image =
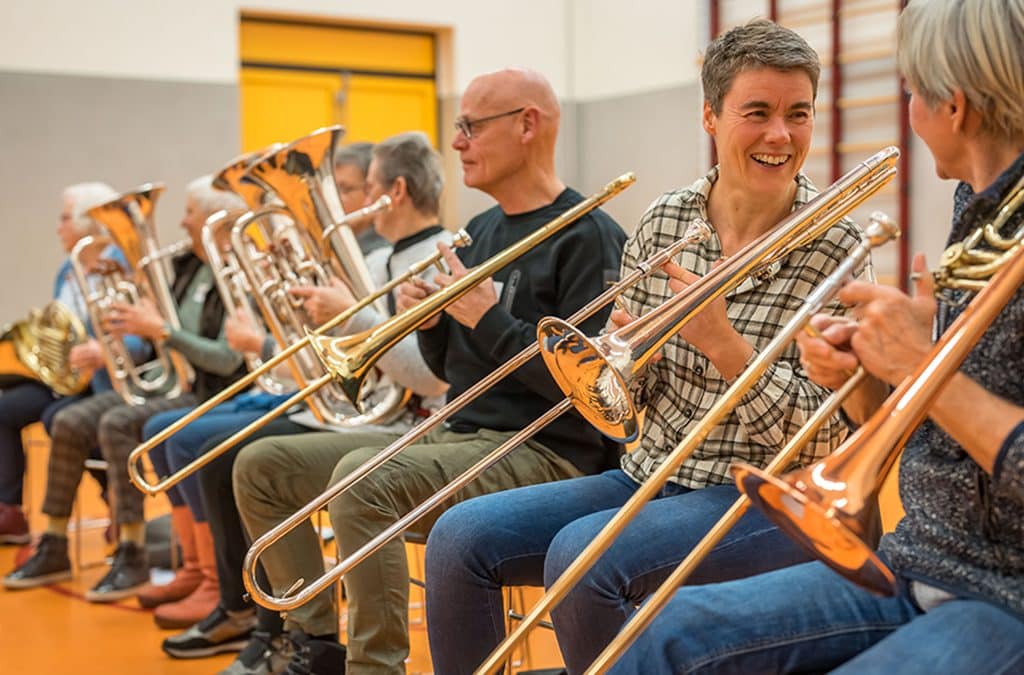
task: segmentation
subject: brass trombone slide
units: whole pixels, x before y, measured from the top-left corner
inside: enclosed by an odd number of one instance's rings
[[[147,494],[155,495],[177,483],[332,381],[336,381],[356,405],[362,381],[382,354],[432,316],[442,311],[496,272],[555,234],[612,198],[635,182],[635,175],[629,172],[611,181],[601,190],[578,203],[522,239],[480,264],[449,286],[429,296],[414,306],[379,325],[355,335],[338,338],[325,337],[323,333],[346,320],[383,293],[389,292],[402,281],[394,280],[324,325],[265,364],[263,368],[271,368],[309,343],[315,348],[329,373],[315,380],[274,409],[177,472],[153,485],[147,483],[140,468],[141,456],[213,407],[235,395],[259,375],[258,371],[252,372],[146,442],[136,447],[129,456],[129,475],[135,486]],[[415,275],[427,268],[421,267]]]
[[[402,436],[290,517],[254,541],[245,558],[243,566],[243,583],[255,602],[270,609],[284,611],[303,605],[383,546],[400,535],[410,526],[464,487],[507,454],[530,438],[542,428],[572,407],[567,398],[496,448],[454,480],[394,523],[299,593],[293,593],[306,582],[301,577],[279,598],[265,592],[256,582],[256,563],[260,555],[273,544],[368,474],[403,451],[501,380],[534,357],[539,352],[539,345],[534,342],[451,401],[433,415]],[[576,323],[585,320],[614,299],[626,288],[632,286],[671,260],[685,247],[710,236],[710,227],[699,220],[683,237],[639,264],[635,270],[574,313],[568,320]]]
[[[625,652],[671,599],[677,590],[748,510],[751,502],[745,495],[741,495],[654,593],[648,597],[615,637],[587,669],[584,675],[597,675],[605,673]],[[801,450],[817,433],[821,427],[841,406],[844,401],[865,378],[867,372],[859,368],[842,386],[831,394],[778,454],[773,459],[764,470],[768,475],[778,475],[797,459]]]
[[[741,463],[731,468],[740,490],[795,541],[847,579],[878,595],[893,595],[898,591],[895,576],[864,540],[869,510],[901,449],[926,416],[936,398],[987,329],[1024,282],[1024,226],[1005,247],[998,244],[1000,263],[987,271],[996,273],[936,342],[927,358],[888,398],[877,412],[831,455],[809,467],[777,479]],[[961,275],[958,264],[975,265],[974,255],[961,256],[965,248],[957,242],[943,256],[943,267],[934,276],[944,288],[978,288],[963,282],[981,279],[969,269]],[[1001,204],[994,222],[981,230],[996,233],[1024,203],[1024,179]],[[967,239],[972,247],[978,240]]]
[[[718,424],[732,411],[744,395],[782,354],[798,331],[802,330],[813,315],[819,313],[845,282],[867,259],[872,248],[892,238],[898,228],[883,214],[874,214],[867,237],[806,300],[804,304],[743,372],[738,376],[730,387],[620,509],[594,539],[560,576],[517,627],[488,657],[475,673],[494,673],[500,668],[516,646],[552,607],[562,600],[640,511],[657,493]]]
[[[245,428],[170,476],[160,480],[155,484],[150,484],[143,475],[141,465],[142,458],[158,445],[212,409],[248,388],[254,382],[308,345],[314,337],[325,333],[342,324],[364,308],[374,303],[379,296],[390,292],[402,283],[441,263],[443,256],[438,252],[408,268],[406,272],[382,285],[375,293],[363,298],[351,307],[332,318],[301,340],[287,347],[270,359],[195,408],[175,423],[133,449],[128,458],[129,477],[134,485],[143,492],[153,497],[168,489],[198,470],[270,421],[330,382],[331,375],[324,375],[290,397],[260,420],[262,424]],[[453,246],[460,247],[470,244],[470,236],[461,229],[453,238]]]

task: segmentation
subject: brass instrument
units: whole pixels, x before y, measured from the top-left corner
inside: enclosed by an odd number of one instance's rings
[[[92,376],[92,370],[80,371],[69,366],[70,348],[89,340],[85,325],[72,310],[59,301],[53,300],[40,309],[33,309],[26,318],[4,328],[0,337],[0,344],[11,350],[18,363],[12,371],[4,374],[37,380],[60,395],[72,395],[80,392],[88,386]]]
[[[893,595],[897,592],[895,576],[864,540],[871,506],[875,503],[884,480],[907,440],[927,415],[933,402],[987,329],[1024,281],[1024,227],[1020,227],[1005,240],[1000,230],[1024,203],[1024,178],[1004,200],[992,222],[976,230],[965,241],[952,245],[942,257],[943,266],[935,274],[941,295],[955,288],[976,290],[982,277],[973,266],[981,258],[992,277],[939,339],[926,359],[888,398],[877,412],[831,455],[807,468],[777,479],[743,464],[732,468],[739,489],[775,523],[810,552],[847,579],[878,595]],[[975,249],[984,240],[999,251]]]
[[[675,592],[747,511],[752,502],[743,494],[713,526],[654,593],[649,596],[614,638],[587,669],[587,675],[596,675],[607,671],[672,598]],[[838,411],[844,401],[865,379],[866,373],[861,367],[838,390],[832,393],[765,468],[764,474],[776,476],[797,460],[803,447],[812,440],[825,422]],[[865,261],[870,250],[899,236],[899,231],[884,215],[875,213],[866,229],[864,242],[815,291],[808,303],[819,309],[824,305],[823,296],[830,298],[837,293],[859,263]],[[779,333],[793,338],[799,330],[807,328],[808,324],[799,325],[798,318],[809,320],[811,313],[802,312]]]
[[[604,189],[577,204],[521,240],[475,267],[459,280],[378,326],[353,336],[329,339],[324,333],[347,320],[375,300],[375,296],[369,296],[284,350],[265,364],[264,368],[273,367],[307,345],[313,345],[329,373],[318,378],[261,418],[238,432],[173,475],[154,486],[147,483],[138,466],[139,458],[181,428],[239,391],[257,376],[255,372],[240,380],[133,450],[129,458],[129,474],[132,481],[143,492],[154,495],[166,489],[243,440],[294,405],[302,401],[335,379],[351,400],[357,397],[366,374],[380,356],[429,318],[445,309],[491,275],[610,199],[635,182],[634,174],[625,174],[606,185]],[[388,293],[402,283],[441,261],[438,253],[412,268],[400,277],[391,280],[377,291],[378,296]]]
[[[165,189],[164,185],[148,183],[88,210],[87,214],[104,228],[111,241],[120,248],[131,270],[124,270],[111,261],[104,261],[94,270],[87,270],[82,259],[87,247],[107,245],[105,238],[86,236],[79,240],[71,252],[70,258],[107,366],[113,387],[128,404],[140,404],[153,396],[175,397],[186,391],[194,374],[192,368],[182,356],[160,344],[154,344],[155,359],[142,364],[136,364],[122,341],[102,331],[103,316],[113,302],[139,303],[144,297],[150,299],[164,320],[174,328],[180,328],[175,303],[171,295],[165,265],[169,258],[191,248],[190,240],[182,240],[162,249],[158,248],[153,215],[156,201]],[[87,276],[91,271],[101,275],[99,288],[91,289]]]
[[[253,325],[260,326],[262,322],[253,311],[249,301],[252,290],[239,261],[239,255],[227,238],[227,234],[244,211],[221,211],[213,213],[205,222],[201,232],[202,243],[227,314],[244,317]],[[257,380],[259,387],[268,393],[275,394],[282,394],[294,388],[292,383],[283,381],[271,372],[265,372]],[[249,371],[258,369],[263,363],[257,354],[245,354],[245,360]]]
[[[612,338],[592,350],[575,329],[563,331],[568,341],[582,353],[577,369],[570,349],[563,349],[541,323],[537,332],[555,354],[563,353],[566,357],[555,361],[560,376],[552,372],[579,411],[601,431],[614,438],[635,437],[639,430],[629,390],[629,378],[691,317],[763,265],[814,239],[894,178],[898,150],[892,146],[872,156],[769,231],[658,308],[606,336]],[[748,367],[621,508],[476,672],[489,674],[499,670],[514,648],[555,604],[568,593],[637,514],[650,501],[787,347],[793,336],[786,330],[798,331],[828,298],[820,287]],[[606,346],[613,351],[612,363],[606,363],[600,350]],[[601,404],[591,408],[591,401]]]
[[[330,570],[295,595],[296,590],[305,584],[305,579],[298,579],[282,597],[276,597],[259,588],[255,575],[257,558],[268,548],[357,482],[403,451],[535,356],[541,348],[535,342],[521,351],[447,404],[429,418],[410,430],[290,517],[254,541],[247,554],[243,566],[243,583],[256,602],[267,608],[284,611],[304,604],[390,541],[400,536],[413,524],[442,504],[491,466],[573,406],[567,398],[500,445],[436,493],[407,513]],[[683,248],[710,237],[710,226],[699,220],[688,231],[686,235],[641,263],[631,273],[573,314],[568,320],[575,322],[583,321],[613,300],[626,289],[658,270],[665,262],[672,260]]]
[[[263,204],[238,218],[231,230],[231,245],[253,291],[253,296],[268,329],[280,347],[300,341],[317,324],[308,316],[302,300],[291,295],[290,289],[296,286],[320,286],[341,278],[357,299],[373,295],[377,312],[388,314],[383,294],[373,294],[373,283],[348,222],[390,208],[391,200],[385,195],[374,204],[351,214],[344,214],[333,176],[333,155],[343,130],[338,126],[322,129],[287,145],[276,145],[252,162],[239,174],[244,157],[225,168],[218,176],[220,181],[242,191],[249,205]],[[401,413],[411,393],[375,370],[363,390],[352,400],[337,385],[326,386],[308,401],[309,409],[320,422],[346,428],[387,422]],[[313,350],[304,350],[288,361],[292,376],[301,388],[325,373]]]

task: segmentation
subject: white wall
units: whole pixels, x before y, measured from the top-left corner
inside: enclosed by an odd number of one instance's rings
[[[471,2],[467,0],[262,0],[244,2],[232,0],[4,0],[0,18],[8,33],[0,43],[0,70],[8,70],[147,79],[232,83],[237,81],[238,59],[237,38],[238,12],[246,10],[299,14],[452,29],[453,77],[442,97],[461,91],[474,75],[509,65],[529,66],[546,74],[563,97],[570,85],[567,48],[568,0],[523,0],[513,3]]]
[[[707,39],[708,26],[705,11],[706,0],[635,0],[627,4],[617,0],[570,0],[572,43],[573,98],[578,101],[587,101],[667,89],[693,83],[699,79],[699,58]]]

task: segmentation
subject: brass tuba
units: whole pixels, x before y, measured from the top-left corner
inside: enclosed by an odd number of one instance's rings
[[[113,387],[129,404],[140,404],[154,396],[175,397],[186,391],[193,376],[193,369],[182,356],[160,344],[153,344],[155,358],[145,363],[136,364],[122,341],[104,332],[102,326],[104,314],[113,302],[138,303],[145,297],[152,302],[165,320],[174,328],[180,327],[175,303],[170,293],[167,266],[168,259],[192,247],[190,240],[183,240],[162,249],[158,248],[153,217],[156,201],[165,189],[162,184],[147,183],[88,210],[88,215],[103,227],[109,238],[86,236],[75,245],[70,256],[75,275],[81,288],[97,338],[101,346]],[[122,250],[130,269],[125,270],[113,261],[103,260],[93,269],[86,269],[83,257],[87,248],[108,245],[111,241]],[[87,277],[90,272],[98,273],[101,278],[98,288],[92,288]]]
[[[93,371],[79,371],[69,366],[69,355],[71,348],[86,341],[88,337],[85,325],[73,311],[61,302],[53,300],[40,309],[31,310],[28,317],[4,328],[0,337],[0,350],[9,350],[18,363],[0,376],[35,379],[60,395],[72,395],[80,392],[88,386]]]

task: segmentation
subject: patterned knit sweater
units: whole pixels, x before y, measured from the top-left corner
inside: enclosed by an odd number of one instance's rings
[[[1004,441],[990,476],[949,436],[929,420],[909,439],[900,464],[900,494],[907,514],[893,533],[883,538],[879,548],[895,570],[905,579],[919,580],[962,597],[971,597],[994,603],[1024,617],[1024,425],[1018,426]],[[1019,406],[1024,404],[1024,292],[1020,288],[966,359],[960,370],[991,392]],[[986,190],[976,195],[967,184],[961,184],[955,193],[953,228],[948,241],[959,241],[980,224],[991,220],[999,203],[1024,173],[1024,154]],[[936,326],[939,334],[946,330],[963,309],[940,303]],[[1024,208],[1012,217],[1003,232],[1013,231],[1024,223]]]

